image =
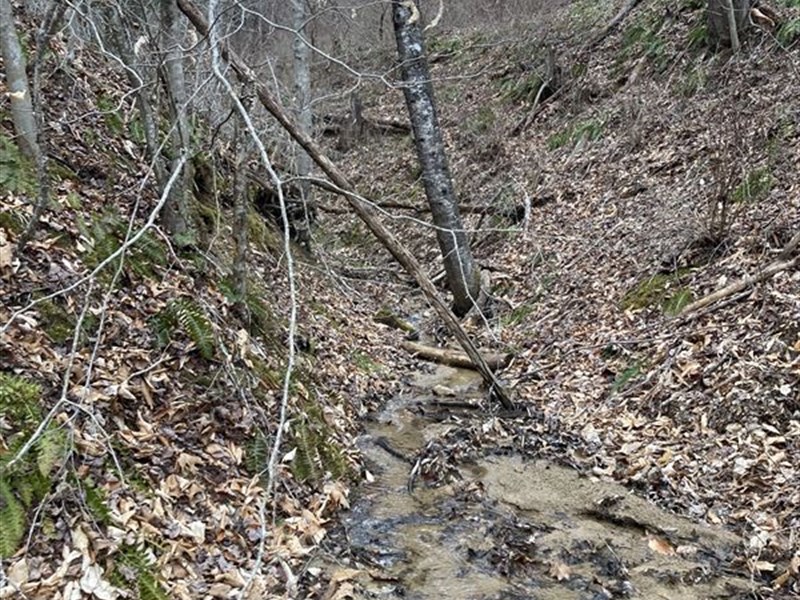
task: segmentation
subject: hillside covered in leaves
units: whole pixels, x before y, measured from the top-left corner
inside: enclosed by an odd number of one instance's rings
[[[422,485],[433,488],[458,481],[462,464],[490,454],[549,459],[598,482],[614,482],[674,514],[736,533],[742,542],[725,566],[753,583],[747,598],[793,598],[800,594],[800,274],[798,268],[800,220],[800,4],[794,0],[771,0],[767,18],[748,29],[739,53],[709,47],[703,1],[646,0],[610,30],[619,2],[544,2],[531,14],[497,22],[442,24],[426,32],[433,85],[461,210],[476,260],[489,276],[489,310],[463,322],[482,349],[514,357],[498,376],[512,393],[516,410],[502,410],[487,391],[479,409],[436,415],[448,425],[413,458]],[[83,39],[66,26],[50,37],[42,65],[43,144],[49,158],[50,200],[30,241],[19,247],[37,195],[37,170],[16,146],[6,100],[0,104],[0,598],[362,598],[353,573],[365,567],[352,558],[347,575],[332,576],[313,561],[348,546],[340,520],[373,477],[357,441],[365,422],[429,366],[402,347],[407,332],[385,325],[398,322],[445,349],[455,345],[414,283],[329,186],[315,186],[318,214],[309,241],[285,243],[281,223],[258,207],[259,184],[251,188],[246,298],[234,286],[233,148],[219,138],[233,125],[198,107],[194,205],[200,236],[182,248],[157,223],[161,192],[154,181],[130,81],[83,22]],[[369,48],[347,58],[364,78],[339,65],[316,65],[315,137],[438,282],[441,266],[406,114],[390,48]],[[289,143],[266,113],[253,109],[273,162],[284,166]],[[342,125],[354,116],[354,85],[365,124],[356,133]],[[37,23],[28,15],[19,25],[33,53]],[[199,41],[191,54],[199,63],[207,50]],[[678,552],[665,542],[655,552]]]

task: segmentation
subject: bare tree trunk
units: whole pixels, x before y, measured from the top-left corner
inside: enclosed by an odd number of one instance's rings
[[[169,109],[174,123],[172,151],[174,155],[173,167],[184,152],[190,152],[191,138],[187,110],[187,99],[183,66],[183,54],[180,44],[184,30],[181,26],[181,14],[174,0],[162,0],[162,25],[165,43],[165,52],[164,69],[169,101]],[[169,201],[164,208],[164,224],[173,237],[173,241],[179,246],[186,246],[194,244],[196,235],[192,223],[190,207],[192,194],[193,171],[190,160],[183,169],[180,180],[174,188]]]
[[[243,313],[247,313],[247,305],[246,300],[248,292],[247,285],[248,211],[249,203],[247,193],[247,176],[246,172],[247,144],[240,138],[241,124],[242,117],[237,112],[235,119],[233,140],[235,145],[234,149],[236,156],[233,191],[234,197],[234,224],[235,254],[232,271],[233,281],[236,297],[237,308]],[[252,105],[248,94],[244,94],[243,104],[248,113]]]
[[[40,152],[37,137],[37,129],[31,93],[26,70],[26,61],[16,29],[12,7],[9,0],[0,0],[0,45],[5,67],[6,82],[11,102],[11,115],[17,137],[17,143],[24,155],[35,161]]]
[[[293,21],[293,27],[296,32],[293,43],[294,90],[298,125],[304,133],[311,136],[313,128],[313,115],[311,107],[312,92],[311,77],[311,50],[302,38],[306,38],[307,24],[311,17],[307,0],[291,0]],[[316,209],[311,194],[311,186],[307,178],[311,173],[313,162],[309,155],[297,144],[295,158],[297,176],[301,178],[298,186],[305,211],[304,226],[308,230],[297,233],[300,240],[310,241],[310,230],[311,222],[316,218]]]
[[[488,386],[491,396],[499,401],[505,409],[513,410],[514,405],[505,389],[498,380],[456,318],[441,298],[432,282],[416,259],[381,222],[374,208],[361,197],[351,192],[352,186],[340,169],[325,155],[311,137],[301,131],[247,65],[226,45],[221,44],[221,53],[242,80],[255,86],[257,95],[261,103],[293,138],[306,150],[315,162],[331,179],[356,213],[392,255],[415,279],[430,302],[472,361]],[[190,0],[176,0],[181,9],[195,26],[201,35],[208,35],[209,27],[204,16]]]
[[[741,34],[746,28],[749,23],[749,13],[754,3],[753,0],[708,0],[707,9],[707,24],[710,42],[713,47],[728,46],[737,51],[741,38]]]
[[[38,196],[34,204],[31,219],[17,241],[19,250],[23,250],[34,233],[40,218],[50,201],[50,185],[47,167],[47,155],[42,151],[39,141],[40,131],[35,103],[40,103],[40,98],[33,96],[28,82],[26,61],[16,30],[12,8],[9,0],[0,0],[0,52],[3,57],[5,68],[6,82],[11,102],[11,113],[18,144],[22,153],[34,162],[38,191]],[[45,43],[45,35],[39,35],[37,41],[41,44]],[[50,26],[47,19],[43,27]],[[38,93],[35,85],[33,90]]]
[[[110,18],[113,33],[111,43],[126,65],[125,71],[129,82],[136,94],[136,100],[140,119],[145,140],[145,150],[147,158],[153,168],[158,185],[163,188],[167,181],[167,177],[159,150],[158,131],[149,92],[151,85],[155,84],[156,77],[148,77],[147,73],[139,67],[128,33],[132,28],[123,22],[117,7],[110,7]]]
[[[393,12],[396,42],[404,80],[404,94],[413,129],[418,158],[422,167],[422,175],[427,197],[437,229],[437,238],[443,255],[447,280],[454,297],[453,311],[459,316],[464,316],[477,302],[480,290],[480,273],[472,256],[467,237],[463,227],[446,156],[434,98],[427,61],[424,52],[424,45],[418,10],[413,0],[393,1]]]

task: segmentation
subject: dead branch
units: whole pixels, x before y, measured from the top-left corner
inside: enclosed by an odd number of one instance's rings
[[[441,297],[416,258],[381,221],[374,207],[361,196],[351,191],[353,187],[343,172],[323,153],[319,145],[305,132],[300,129],[286,111],[275,99],[253,70],[225,43],[220,43],[221,54],[241,80],[254,86],[258,99],[265,108],[302,147],[340,190],[342,194],[355,212],[390,253],[415,279],[429,301],[448,328],[452,332],[483,378],[489,388],[491,395],[499,401],[504,408],[512,411],[514,404],[506,391],[447,305]],[[203,14],[190,0],[177,0],[177,4],[201,35],[208,36],[209,27]]]
[[[475,367],[469,356],[462,352],[454,350],[428,346],[410,341],[405,341],[400,346],[406,350],[426,360],[458,368],[463,368],[474,369]],[[501,369],[507,366],[513,357],[511,354],[487,353],[483,357],[487,365],[493,370]]]
[[[590,41],[585,48],[585,50],[591,50],[609,36],[625,19],[629,14],[642,0],[628,0],[626,3],[609,23],[602,32],[601,32]]]
[[[772,262],[756,275],[746,277],[714,292],[687,305],[681,312],[681,316],[688,314],[722,299],[742,291],[749,287],[772,277],[778,273],[795,267],[800,265],[800,255],[799,255],[790,260],[779,260]]]

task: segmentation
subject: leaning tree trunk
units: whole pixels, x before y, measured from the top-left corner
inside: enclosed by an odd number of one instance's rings
[[[447,280],[454,297],[453,311],[459,316],[464,316],[477,302],[480,290],[480,273],[473,258],[462,223],[444,148],[425,51],[417,6],[412,0],[393,1],[393,13],[396,43],[404,81],[404,94],[414,134],[417,153],[422,169],[422,175],[426,194],[437,230],[437,239],[443,255]]]
[[[494,374],[456,318],[440,297],[435,287],[417,260],[382,223],[373,204],[351,191],[351,185],[342,171],[334,165],[312,138],[297,127],[291,118],[277,102],[266,87],[257,77],[254,71],[241,60],[224,42],[220,47],[223,56],[242,80],[255,86],[257,96],[261,103],[293,138],[307,151],[314,161],[331,179],[356,213],[392,255],[415,279],[433,307],[454,335],[474,364],[489,388],[491,395],[499,401],[504,408],[511,410],[515,407],[505,388]],[[190,0],[176,0],[180,8],[202,35],[209,35],[209,25],[202,13]]]
[[[707,22],[709,41],[713,48],[722,46],[731,47],[736,51],[743,31],[749,24],[749,13],[754,3],[753,0],[708,0],[707,9]]]

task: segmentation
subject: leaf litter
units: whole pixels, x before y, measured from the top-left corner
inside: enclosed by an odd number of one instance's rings
[[[683,52],[683,40],[703,12],[684,7],[670,23],[663,50],[674,58],[664,71],[641,56],[614,64],[625,38],[616,33],[585,57],[565,38],[553,37],[558,56],[586,70],[563,94],[545,104],[521,136],[507,135],[526,107],[511,105],[490,82],[508,60],[505,44],[434,66],[437,85],[460,89],[462,102],[439,101],[454,173],[462,197],[478,204],[499,196],[532,200],[535,207],[525,228],[466,214],[481,264],[492,271],[498,313],[486,328],[475,324],[472,331],[486,346],[516,353],[514,363],[502,374],[519,399],[522,414],[481,419],[466,413],[435,415],[449,426],[411,459],[419,463],[422,486],[434,488],[464,479],[458,467],[488,452],[550,457],[598,479],[618,481],[658,505],[691,519],[735,531],[744,541],[729,567],[750,576],[762,597],[793,597],[798,591],[798,448],[800,433],[800,305],[797,273],[789,270],[748,290],[746,295],[690,318],[667,316],[655,306],[624,309],[625,294],[663,270],[687,269],[680,279],[696,298],[760,268],[779,252],[800,222],[796,177],[798,129],[792,111],[799,87],[794,48],[783,50],[767,44],[730,61]],[[380,570],[346,565],[332,576],[307,565],[318,550],[344,548],[337,516],[351,505],[351,483],[368,476],[356,439],[361,419],[407,387],[404,377],[425,367],[399,351],[397,334],[373,323],[371,317],[388,299],[399,314],[418,315],[430,330],[430,314],[373,241],[330,250],[333,269],[321,277],[318,265],[300,267],[301,325],[316,347],[301,362],[308,379],[291,397],[291,415],[300,418],[309,402],[321,405],[326,432],[341,447],[350,478],[301,482],[292,471],[294,446],[282,448],[277,522],[265,521],[257,508],[264,491],[258,472],[245,464],[257,431],[273,436],[278,394],[271,375],[282,368],[281,341],[242,333],[221,290],[175,255],[152,278],[134,273],[109,296],[104,337],[95,354],[89,332],[71,353],[69,340],[55,340],[44,303],[19,315],[0,340],[3,368],[41,383],[49,406],[55,406],[68,365],[72,370],[55,423],[69,431],[71,453],[61,466],[64,485],[53,486],[35,521],[26,551],[5,561],[0,596],[116,598],[151,574],[164,598],[232,597],[249,584],[248,597],[297,596],[358,597],[359,579],[381,579]],[[52,130],[52,144],[65,154],[77,178],[60,183],[52,210],[23,258],[15,254],[14,232],[0,228],[1,322],[32,300],[62,288],[88,273],[87,246],[63,244],[63,236],[85,244],[76,225],[111,204],[127,215],[145,164],[132,158],[119,138],[105,130],[108,154],[98,153],[74,126]],[[765,200],[741,207],[723,244],[703,246],[714,155],[733,154],[751,169],[768,162],[775,181]],[[382,200],[420,194],[408,168],[414,161],[411,144],[384,137],[343,156],[361,187]],[[173,298],[191,295],[208,313],[218,352],[208,361],[185,332],[161,347],[153,344],[151,321]],[[47,115],[82,114],[103,131],[95,104],[98,81],[86,73],[108,71],[86,50],[66,83],[76,90],[69,101],[48,96]],[[68,317],[104,312],[102,294],[83,285],[56,300]],[[287,286],[271,257],[253,265],[256,278],[271,282],[266,298],[282,323]],[[577,119],[602,121],[602,137],[556,148],[547,142]],[[496,111],[490,149],[460,128],[484,105]],[[408,219],[393,223],[419,256],[435,265],[436,249]],[[687,100],[675,93],[689,69],[703,69],[708,81]],[[372,111],[403,115],[399,96],[380,93],[370,99]],[[670,557],[690,550],[656,534],[645,542],[654,553]],[[358,235],[358,225],[340,215],[322,216],[328,232]],[[366,264],[379,270],[375,279],[352,281],[335,269]],[[569,582],[573,569],[556,558],[546,567],[552,580]],[[28,203],[8,193],[2,210],[28,213]],[[125,94],[125,83],[109,73],[103,92]],[[353,369],[356,351],[368,354],[375,367]],[[267,556],[259,573],[251,573],[260,542]],[[541,22],[542,29],[566,17],[562,9]],[[637,68],[648,74],[630,86],[625,79]],[[143,211],[155,203],[154,190],[144,190]],[[105,181],[106,161],[114,165],[115,182]],[[776,139],[780,151],[770,157],[769,143]],[[122,560],[126,552],[137,554],[139,562]]]

